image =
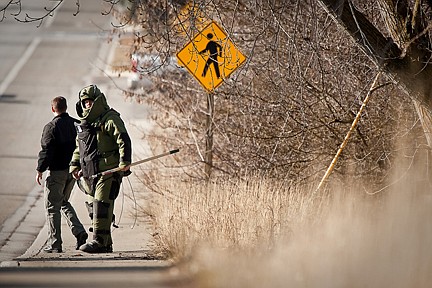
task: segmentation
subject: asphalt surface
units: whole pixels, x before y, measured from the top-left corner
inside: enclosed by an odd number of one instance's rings
[[[64,220],[62,228],[64,253],[52,254],[41,252],[47,237],[43,204],[43,187],[37,185],[35,181],[37,158],[43,126],[53,118],[50,108],[50,99],[61,94],[68,99],[69,113],[76,118],[74,109],[78,91],[87,84],[96,84],[106,95],[110,106],[120,112],[132,139],[134,161],[150,156],[148,144],[142,141],[142,134],[148,126],[146,119],[148,108],[129,101],[125,101],[119,88],[127,87],[125,77],[112,78],[110,74],[110,62],[116,53],[116,41],[108,42],[112,18],[101,15],[103,1],[80,1],[80,13],[75,17],[76,1],[64,1],[54,14],[42,23],[24,24],[16,21],[6,12],[6,18],[0,24],[0,109],[0,159],[1,163],[0,178],[0,225],[0,287],[190,287],[187,280],[182,277],[171,263],[155,252],[150,222],[136,211],[137,206],[145,205],[145,199],[149,196],[139,183],[137,170],[125,180],[115,208],[116,217],[119,228],[113,228],[114,253],[89,255],[75,249],[75,241]],[[91,226],[84,203],[86,197],[76,186],[70,199],[85,227]],[[24,2],[23,12],[32,15],[43,15],[43,6],[56,1],[44,1],[34,0]]]

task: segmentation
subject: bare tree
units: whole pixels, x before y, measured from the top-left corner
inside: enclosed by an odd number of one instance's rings
[[[25,2],[18,0],[7,0],[0,4],[0,15],[1,13],[0,22],[2,22],[10,16],[17,21],[24,23],[37,23],[37,27],[41,26],[44,20],[49,17],[52,17],[54,12],[58,9],[64,0],[50,1],[46,1],[45,6],[43,6],[43,12],[39,15],[31,15],[26,12]],[[80,4],[79,0],[76,0],[76,4],[77,8],[73,15],[76,16],[79,12],[80,8]]]
[[[251,171],[266,171],[277,177],[287,177],[301,181],[320,175],[337,149],[350,125],[375,74],[381,69],[388,59],[393,59],[397,68],[400,62],[396,55],[401,52],[396,44],[384,36],[373,43],[383,49],[372,57],[359,48],[359,44],[351,40],[344,31],[338,28],[322,7],[313,1],[273,1],[264,3],[259,1],[160,1],[140,1],[133,14],[134,19],[124,14],[124,23],[133,23],[137,29],[135,41],[137,50],[146,53],[158,53],[164,58],[174,55],[211,19],[221,24],[229,36],[248,57],[247,62],[215,92],[214,135],[214,169],[225,173],[242,175]],[[392,164],[396,140],[404,136],[417,139],[412,145],[418,147],[424,143],[424,137],[418,135],[421,128],[417,123],[418,118],[415,111],[393,84],[377,91],[359,126],[336,171],[346,179],[348,174],[358,177],[374,177],[378,182],[384,178]],[[155,118],[173,137],[163,139],[181,146],[189,153],[183,160],[184,167],[202,167],[196,165],[204,161],[205,144],[206,91],[199,86],[191,76],[167,74],[153,79],[157,84],[150,90],[132,94],[139,100],[154,104],[155,109],[160,109]],[[370,12],[379,25],[379,18],[376,9]],[[381,35],[378,29],[368,31],[373,35]],[[192,175],[200,175],[187,168],[186,171]],[[352,6],[351,10],[359,12]]]
[[[141,90],[124,92],[138,101],[150,104],[154,111],[153,118],[160,129],[148,137],[169,147],[181,147],[183,156],[177,165],[189,176],[201,178],[205,161],[206,145],[207,92],[187,73],[180,69],[173,71],[164,68],[176,54],[211,20],[220,24],[228,36],[247,57],[247,61],[214,92],[215,110],[212,115],[213,139],[213,157],[211,165],[216,174],[244,175],[252,171],[265,171],[269,175],[307,181],[322,175],[348,130],[376,73],[384,70],[389,77],[381,80],[381,84],[398,83],[384,86],[375,92],[336,168],[338,179],[367,179],[383,181],[392,166],[397,142],[401,138],[411,139],[402,149],[409,148],[415,151],[424,145],[426,139],[418,122],[419,116],[427,133],[429,98],[430,49],[429,24],[430,3],[418,1],[343,1],[329,0],[311,1],[281,0],[267,1],[245,0],[230,1],[212,0],[124,0],[104,0],[106,12],[117,16],[118,22],[112,29],[124,35],[123,28],[133,28],[133,51],[158,56],[160,60],[140,70],[143,76],[152,79],[154,86]],[[15,0],[0,9],[3,15],[13,15],[18,21],[31,22],[32,18],[20,14],[20,8],[9,14],[11,6],[20,7],[21,0]],[[50,1],[53,7],[64,0]],[[47,8],[46,18],[55,10]],[[400,86],[410,97],[400,92]],[[77,1],[77,14],[81,7]],[[340,25],[334,25],[334,18]]]

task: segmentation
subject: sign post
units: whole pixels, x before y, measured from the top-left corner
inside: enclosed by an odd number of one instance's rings
[[[213,126],[214,104],[214,90],[238,68],[246,59],[246,58],[235,46],[221,27],[217,23],[213,21],[202,30],[176,54],[181,65],[185,67],[208,92],[207,99],[206,139],[205,160],[205,173],[208,180],[211,174],[211,168],[213,164],[212,158],[213,144]]]
[[[206,148],[204,158],[205,156],[205,174],[207,179],[210,179],[211,173],[211,169],[213,165],[212,157],[213,153],[213,124],[214,102],[214,97],[213,93],[208,93],[207,98],[207,110],[208,112],[206,120]]]

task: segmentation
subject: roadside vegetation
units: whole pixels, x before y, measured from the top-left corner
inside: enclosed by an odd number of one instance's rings
[[[321,216],[324,207],[328,206],[328,197],[314,194],[311,186],[300,189],[288,181],[273,181],[264,176],[251,175],[243,179],[219,179],[205,184],[190,182],[179,183],[174,180],[159,188],[162,193],[156,193],[155,202],[150,207],[151,214],[157,219],[157,236],[159,247],[165,249],[173,259],[180,260],[190,257],[196,249],[202,246],[214,247],[221,250],[248,251],[258,247],[267,251],[273,249],[278,240],[289,236],[298,225],[313,222]]]
[[[170,181],[163,185],[163,181],[157,181],[161,194],[154,192],[149,212],[155,220],[155,240],[157,247],[170,256],[182,274],[190,276],[195,287],[393,287],[428,287],[431,281],[432,253],[430,246],[432,239],[432,230],[427,219],[432,218],[432,197],[422,184],[411,182],[410,178],[402,179],[384,193],[369,196],[359,187],[332,187],[324,192],[314,193],[314,187],[301,187],[282,181],[272,180],[262,175],[252,175],[243,179],[224,179],[203,185]]]
[[[161,60],[171,58],[211,19],[223,26],[230,38],[247,57],[247,61],[214,92],[214,110],[209,111],[209,95],[191,75],[167,71],[154,75],[151,70],[159,67],[144,67],[141,72],[152,81],[153,85],[123,92],[128,96],[153,107],[153,120],[157,128],[144,136],[156,149],[179,147],[181,151],[172,161],[164,161],[167,169],[146,170],[141,179],[152,196],[145,211],[154,221],[156,246],[178,265],[179,269],[191,276],[197,287],[426,287],[431,280],[428,272],[432,266],[429,244],[432,234],[426,220],[430,215],[428,140],[424,133],[428,128],[419,92],[403,82],[397,70],[384,71],[355,129],[323,188],[316,190],[318,184],[351,126],[375,77],[382,69],[382,53],[372,55],[344,29],[337,25],[324,4],[332,1],[222,1],[174,1],[168,5],[163,0],[150,3],[134,2],[133,8],[119,11],[119,23],[136,28],[130,53],[157,54]],[[396,35],[385,30],[391,17],[380,12],[387,11],[375,2],[348,2],[361,12],[387,37]],[[207,159],[209,114],[212,122],[212,162]]]

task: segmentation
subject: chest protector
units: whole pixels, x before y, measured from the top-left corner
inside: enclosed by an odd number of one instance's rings
[[[98,150],[97,141],[97,132],[101,130],[99,127],[96,128],[86,121],[82,121],[80,124],[76,124],[78,141],[79,148],[80,154],[80,163],[84,179],[87,183],[90,189],[89,194],[93,190],[95,182],[98,178],[94,179],[90,176],[96,175],[99,171],[99,158],[100,154]]]

